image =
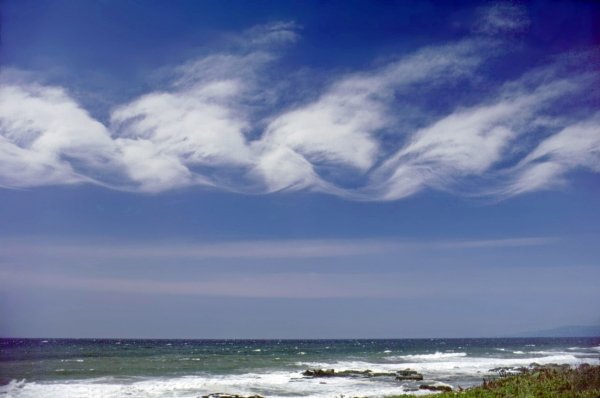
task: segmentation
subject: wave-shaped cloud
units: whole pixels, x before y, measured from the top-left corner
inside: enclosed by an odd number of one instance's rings
[[[537,69],[524,71],[520,77],[499,81],[489,76],[499,54],[505,56],[510,51],[498,37],[474,33],[471,39],[419,49],[411,54],[395,57],[371,69],[330,78],[328,84],[313,84],[311,93],[294,95],[289,83],[274,81],[298,78],[275,73],[279,53],[300,38],[296,24],[281,22],[252,28],[236,39],[233,50],[212,54],[175,68],[169,88],[155,91],[113,108],[107,124],[95,119],[64,88],[35,83],[14,73],[3,73],[0,89],[0,187],[15,188],[65,184],[90,183],[117,189],[145,192],[157,192],[198,185],[237,192],[266,193],[287,190],[313,190],[359,200],[397,200],[427,189],[441,189],[462,194],[507,197],[563,184],[571,171],[582,169],[600,173],[600,112],[592,106],[598,97],[588,88],[598,84],[600,76],[589,61],[594,56],[584,52],[557,58]],[[498,27],[502,20],[489,12],[485,16]],[[479,80],[486,80],[486,90],[473,83]]]

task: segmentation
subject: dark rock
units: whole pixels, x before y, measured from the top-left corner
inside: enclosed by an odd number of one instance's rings
[[[419,388],[418,387],[408,386],[403,386],[403,391],[406,392],[415,392],[419,390]]]
[[[264,398],[263,396],[257,395],[248,396],[246,397],[235,394],[215,393],[207,395],[201,397],[204,398]]]
[[[512,367],[498,367],[490,369],[490,372],[497,372],[508,371],[512,370]]]
[[[528,372],[529,369],[526,367],[518,367],[514,368],[514,370],[520,373],[523,373]]]
[[[397,374],[393,372],[375,372],[370,374],[371,377],[383,377],[387,376],[392,377],[397,376]]]
[[[411,369],[405,369],[396,372],[397,375],[406,376],[415,375],[420,374],[416,371]]]
[[[423,375],[414,370],[408,369],[404,369],[406,370],[397,371],[396,374],[396,380],[423,380]]]
[[[330,377],[335,376],[335,370],[333,369],[308,369],[302,373],[304,376],[313,377]]]
[[[397,376],[397,373],[389,372],[373,372],[370,370],[352,370],[336,371],[333,369],[306,369],[302,374],[303,376],[310,377],[386,377],[393,377]],[[412,377],[415,375],[411,372],[410,376]]]
[[[335,372],[336,377],[337,376],[349,376],[351,377],[356,376],[371,377],[373,374],[371,370],[366,370],[362,371],[358,370],[346,370],[344,371]]]
[[[550,363],[548,364],[542,365],[538,363],[534,362],[530,364],[529,363],[529,368],[533,370],[539,371],[542,370],[555,370],[559,371],[569,369],[571,365],[565,364]]]
[[[556,371],[562,371],[566,370],[570,368],[570,365],[566,364],[558,364],[552,363],[537,369],[544,369]]]
[[[374,372],[370,370],[350,370],[336,371],[333,369],[308,369],[301,373],[306,377],[369,377],[394,377],[398,380],[423,380],[423,375],[411,369],[407,369],[395,372]]]
[[[445,392],[449,392],[453,391],[451,386],[440,383],[436,383],[432,384],[420,384],[419,389],[423,390],[438,391]]]
[[[513,375],[521,373],[525,373],[529,371],[529,368],[525,367],[498,367],[488,370],[491,372],[497,372],[500,377],[504,377]]]

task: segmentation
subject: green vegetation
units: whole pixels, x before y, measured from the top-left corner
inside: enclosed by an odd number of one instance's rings
[[[427,397],[444,398],[574,398],[600,398],[600,366],[582,365],[575,369],[554,367],[533,369],[517,375],[502,377],[492,380],[485,380],[481,386],[458,392],[446,392],[439,394],[426,395]],[[415,398],[410,395],[402,395],[389,398]]]

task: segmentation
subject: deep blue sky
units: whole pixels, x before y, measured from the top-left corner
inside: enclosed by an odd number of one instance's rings
[[[600,205],[600,118],[599,73],[600,6],[591,2],[521,2],[457,3],[373,1],[254,2],[190,1],[6,1],[1,2],[0,102],[0,335],[44,337],[424,337],[499,336],[564,325],[600,323]]]

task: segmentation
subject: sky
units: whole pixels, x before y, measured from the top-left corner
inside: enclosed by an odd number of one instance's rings
[[[263,1],[99,1],[95,2],[6,0],[0,2],[0,336],[34,337],[255,338],[376,338],[504,336],[567,325],[600,325],[600,89],[600,4],[589,2]]]

